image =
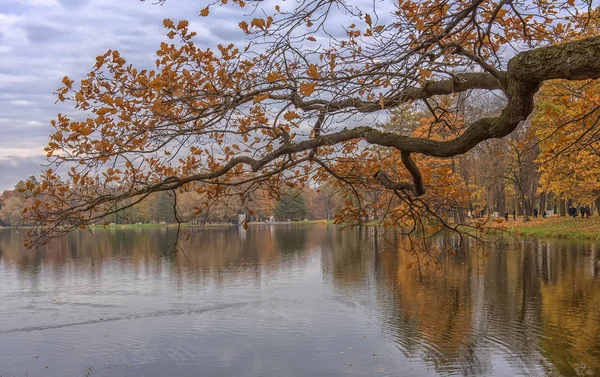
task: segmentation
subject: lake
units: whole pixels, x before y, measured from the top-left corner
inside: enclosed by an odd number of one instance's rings
[[[176,237],[173,229],[98,229],[93,237],[86,231],[76,232],[36,252],[21,248],[25,231],[0,230],[0,376],[99,376],[483,376],[600,376],[600,244],[590,241],[560,240],[504,240],[464,253],[444,252],[441,269],[415,264],[413,255],[403,250],[407,240],[391,231],[377,238],[372,227],[345,229],[323,225],[257,225],[245,230],[234,227],[187,229],[190,239],[182,242],[183,252],[168,253]],[[441,239],[435,242],[452,245],[453,239]]]

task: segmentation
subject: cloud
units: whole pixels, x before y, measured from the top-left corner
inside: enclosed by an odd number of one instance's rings
[[[24,27],[27,37],[31,43],[36,44],[41,43],[45,43],[54,42],[63,38],[67,36],[67,30],[62,30],[56,27],[45,25],[28,25]]]
[[[17,0],[0,2],[0,110],[0,189],[12,188],[16,182],[40,171],[40,164],[44,162],[44,148],[52,131],[49,122],[59,113],[73,114],[73,109],[63,103],[56,103],[54,92],[61,84],[62,77],[66,75],[76,80],[82,79],[95,63],[95,57],[110,49],[118,49],[122,56],[134,65],[152,68],[161,41],[166,40],[166,31],[161,24],[164,18],[191,20],[192,28],[198,32],[197,44],[205,48],[227,43],[243,44],[245,36],[233,21],[241,12],[233,7],[224,7],[213,12],[208,23],[197,15],[200,8],[196,0],[171,0],[160,6],[148,2],[115,0]]]
[[[43,155],[24,157],[10,155],[8,156],[0,157],[0,192],[5,190],[14,188],[14,186],[18,181],[27,179],[29,176],[33,175],[37,176],[42,169],[42,165],[45,160]]]
[[[38,164],[43,162],[44,148],[52,131],[49,123],[59,113],[72,115],[75,111],[66,104],[56,103],[55,90],[60,87],[62,78],[66,75],[77,81],[83,78],[93,67],[96,57],[110,49],[117,49],[127,61],[140,68],[153,68],[160,42],[166,40],[166,31],[162,25],[163,18],[170,18],[175,21],[185,19],[190,20],[190,29],[198,33],[195,42],[201,48],[214,48],[218,44],[234,43],[240,46],[246,46],[245,34],[237,27],[241,16],[256,17],[248,7],[242,10],[235,6],[213,7],[209,18],[199,17],[200,3],[196,0],[169,0],[163,5],[153,5],[154,1],[120,0],[0,0],[0,110],[0,188],[12,187],[16,181],[40,170]],[[295,5],[294,1],[280,4],[285,10]],[[368,0],[356,0],[356,5],[371,4]],[[343,14],[336,14],[341,25]],[[272,8],[273,4],[264,3],[266,7]]]

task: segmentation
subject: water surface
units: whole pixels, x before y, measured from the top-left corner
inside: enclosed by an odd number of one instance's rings
[[[192,230],[180,253],[168,255],[175,233],[169,229],[98,230],[93,238],[85,231],[69,235],[43,250],[31,251],[22,248],[23,232],[0,230],[0,376],[12,376],[213,376],[571,376],[600,375],[600,248],[596,242],[549,240],[506,241],[484,251],[465,255],[444,254],[441,271],[426,265],[420,273],[411,254],[402,250],[405,240],[392,233],[375,238],[372,228],[340,230],[332,226],[254,226],[245,231],[236,227]]]

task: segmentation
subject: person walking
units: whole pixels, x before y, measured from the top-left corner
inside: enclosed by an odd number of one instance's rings
[[[569,206],[568,212],[569,216],[570,216],[574,218],[578,217],[577,216],[577,212],[576,208],[571,205],[572,206]]]
[[[504,213],[504,217],[505,221],[508,221],[508,215],[509,217],[508,211],[505,211]]]
[[[591,215],[591,210],[589,206],[586,206],[586,220],[587,218],[588,220]]]
[[[584,206],[581,206],[580,208],[581,218],[583,219],[585,215],[586,211]]]
[[[536,208],[534,208],[533,211],[534,218],[537,218],[538,216],[538,209]]]
[[[513,209],[513,214],[512,212],[513,216],[513,220],[516,221],[516,209]]]

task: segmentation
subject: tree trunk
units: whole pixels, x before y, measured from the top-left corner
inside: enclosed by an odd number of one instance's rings
[[[558,199],[559,209],[560,216],[566,216],[566,203],[564,199]]]
[[[530,212],[527,199],[526,197],[520,180],[516,177],[516,185],[515,185],[520,198],[522,208],[523,216],[523,222],[528,222],[531,220],[528,216]]]
[[[546,196],[547,196],[545,192],[543,192],[540,194],[539,203],[539,214],[543,214],[543,213],[546,209]]]
[[[504,213],[506,209],[506,205],[505,192],[505,191],[502,185],[502,187],[496,188],[494,194],[495,207],[491,207],[500,213]],[[490,210],[491,213],[494,210]]]
[[[598,197],[595,199],[595,203],[596,209],[599,215],[600,215],[600,197]]]

